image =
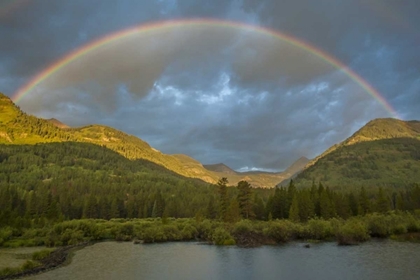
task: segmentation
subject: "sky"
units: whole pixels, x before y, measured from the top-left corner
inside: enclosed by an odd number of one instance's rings
[[[281,171],[302,156],[313,158],[334,144],[344,140],[372,119],[397,116],[404,120],[420,119],[420,2],[416,0],[391,1],[375,0],[233,0],[212,0],[77,0],[67,1],[33,0],[0,0],[0,92],[12,97],[39,74],[71,52],[103,37],[129,28],[164,21],[203,19],[232,21],[244,25],[234,28],[228,25],[201,24],[175,25],[127,36],[86,53],[50,75],[24,95],[17,103],[26,112],[42,118],[54,118],[75,127],[96,123],[111,126],[145,140],[153,147],[167,154],[186,154],[205,164],[224,163],[238,171],[258,170]],[[389,110],[339,67],[281,38],[245,26],[250,25],[286,34],[311,46],[340,61],[375,89],[395,112]]]

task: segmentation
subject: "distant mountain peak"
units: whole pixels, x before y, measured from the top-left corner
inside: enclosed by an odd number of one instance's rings
[[[223,163],[220,163],[216,164],[210,164],[204,165],[202,166],[208,170],[215,172],[220,172],[228,174],[237,174],[237,172],[232,169],[228,166]]]
[[[54,118],[51,118],[46,120],[48,121],[57,127],[65,129],[66,128],[70,128],[69,126]]]
[[[345,145],[350,145],[361,142],[366,141],[370,141],[383,139],[398,138],[416,138],[420,136],[420,122],[416,121],[404,121],[396,119],[390,118],[379,118],[370,121],[364,126],[357,131],[351,136],[342,143]]]
[[[306,157],[302,156],[290,165],[284,172],[285,173],[290,174],[291,177],[302,170],[310,160]]]
[[[4,94],[0,92],[0,106],[8,106],[17,107],[13,102],[11,99],[11,98]]]

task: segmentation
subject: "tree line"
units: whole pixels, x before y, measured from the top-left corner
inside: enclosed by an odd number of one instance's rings
[[[217,219],[227,222],[235,222],[241,219],[255,219],[259,220],[286,219],[304,222],[316,217],[327,219],[336,217],[346,219],[350,217],[375,212],[385,213],[390,210],[412,211],[420,208],[420,185],[399,190],[379,188],[375,191],[363,188],[353,191],[339,192],[314,182],[311,188],[298,189],[292,180],[288,187],[282,187],[271,190],[254,189],[248,181],[240,181],[236,187],[227,187],[228,181],[223,177],[215,186],[198,180],[183,177],[160,166],[144,160],[130,160],[106,148],[91,144],[66,142],[45,144],[13,146],[9,145],[0,145],[0,219],[0,225],[7,225],[18,228],[66,220],[89,218],[95,219],[168,217],[181,218],[195,217],[200,218]]]

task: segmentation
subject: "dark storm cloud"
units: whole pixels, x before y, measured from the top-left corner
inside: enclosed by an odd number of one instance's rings
[[[238,29],[202,27],[198,28],[170,29],[129,37],[108,45],[80,58],[54,74],[36,87],[19,104],[24,110],[42,117],[56,117],[71,125],[78,126],[94,122],[110,125],[140,137],[165,153],[185,153],[205,163],[224,162],[236,169],[246,168],[283,169],[301,156],[314,157],[333,144],[344,139],[372,118],[389,116],[388,112],[353,80],[324,61],[279,39]],[[318,47],[343,61],[379,90],[404,118],[419,119],[420,89],[420,55],[417,48],[420,40],[416,27],[420,24],[417,14],[420,5],[417,0],[397,1],[362,0],[350,1],[286,1],[268,0],[207,1],[185,0],[133,1],[92,0],[86,1],[30,1],[7,17],[0,18],[0,88],[9,95],[33,76],[70,51],[102,36],[134,25],[167,19],[206,17],[234,20],[265,26],[284,32]]]

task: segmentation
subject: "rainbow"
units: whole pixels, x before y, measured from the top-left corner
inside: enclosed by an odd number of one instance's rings
[[[184,19],[182,20],[161,21],[137,26],[122,30],[93,41],[75,50],[52,64],[44,70],[32,78],[29,83],[20,88],[12,97],[13,101],[17,103],[25,96],[29,93],[38,85],[53,74],[72,62],[93,51],[115,41],[142,33],[144,34],[166,29],[193,26],[207,26],[224,28],[243,29],[250,31],[256,32],[277,38],[287,43],[310,53],[336,68],[338,68],[359,85],[369,94],[374,98],[395,118],[399,118],[398,114],[380,93],[372,86],[360,76],[347,66],[332,56],[317,48],[301,40],[275,30],[264,27],[257,26],[231,21],[215,19]]]

